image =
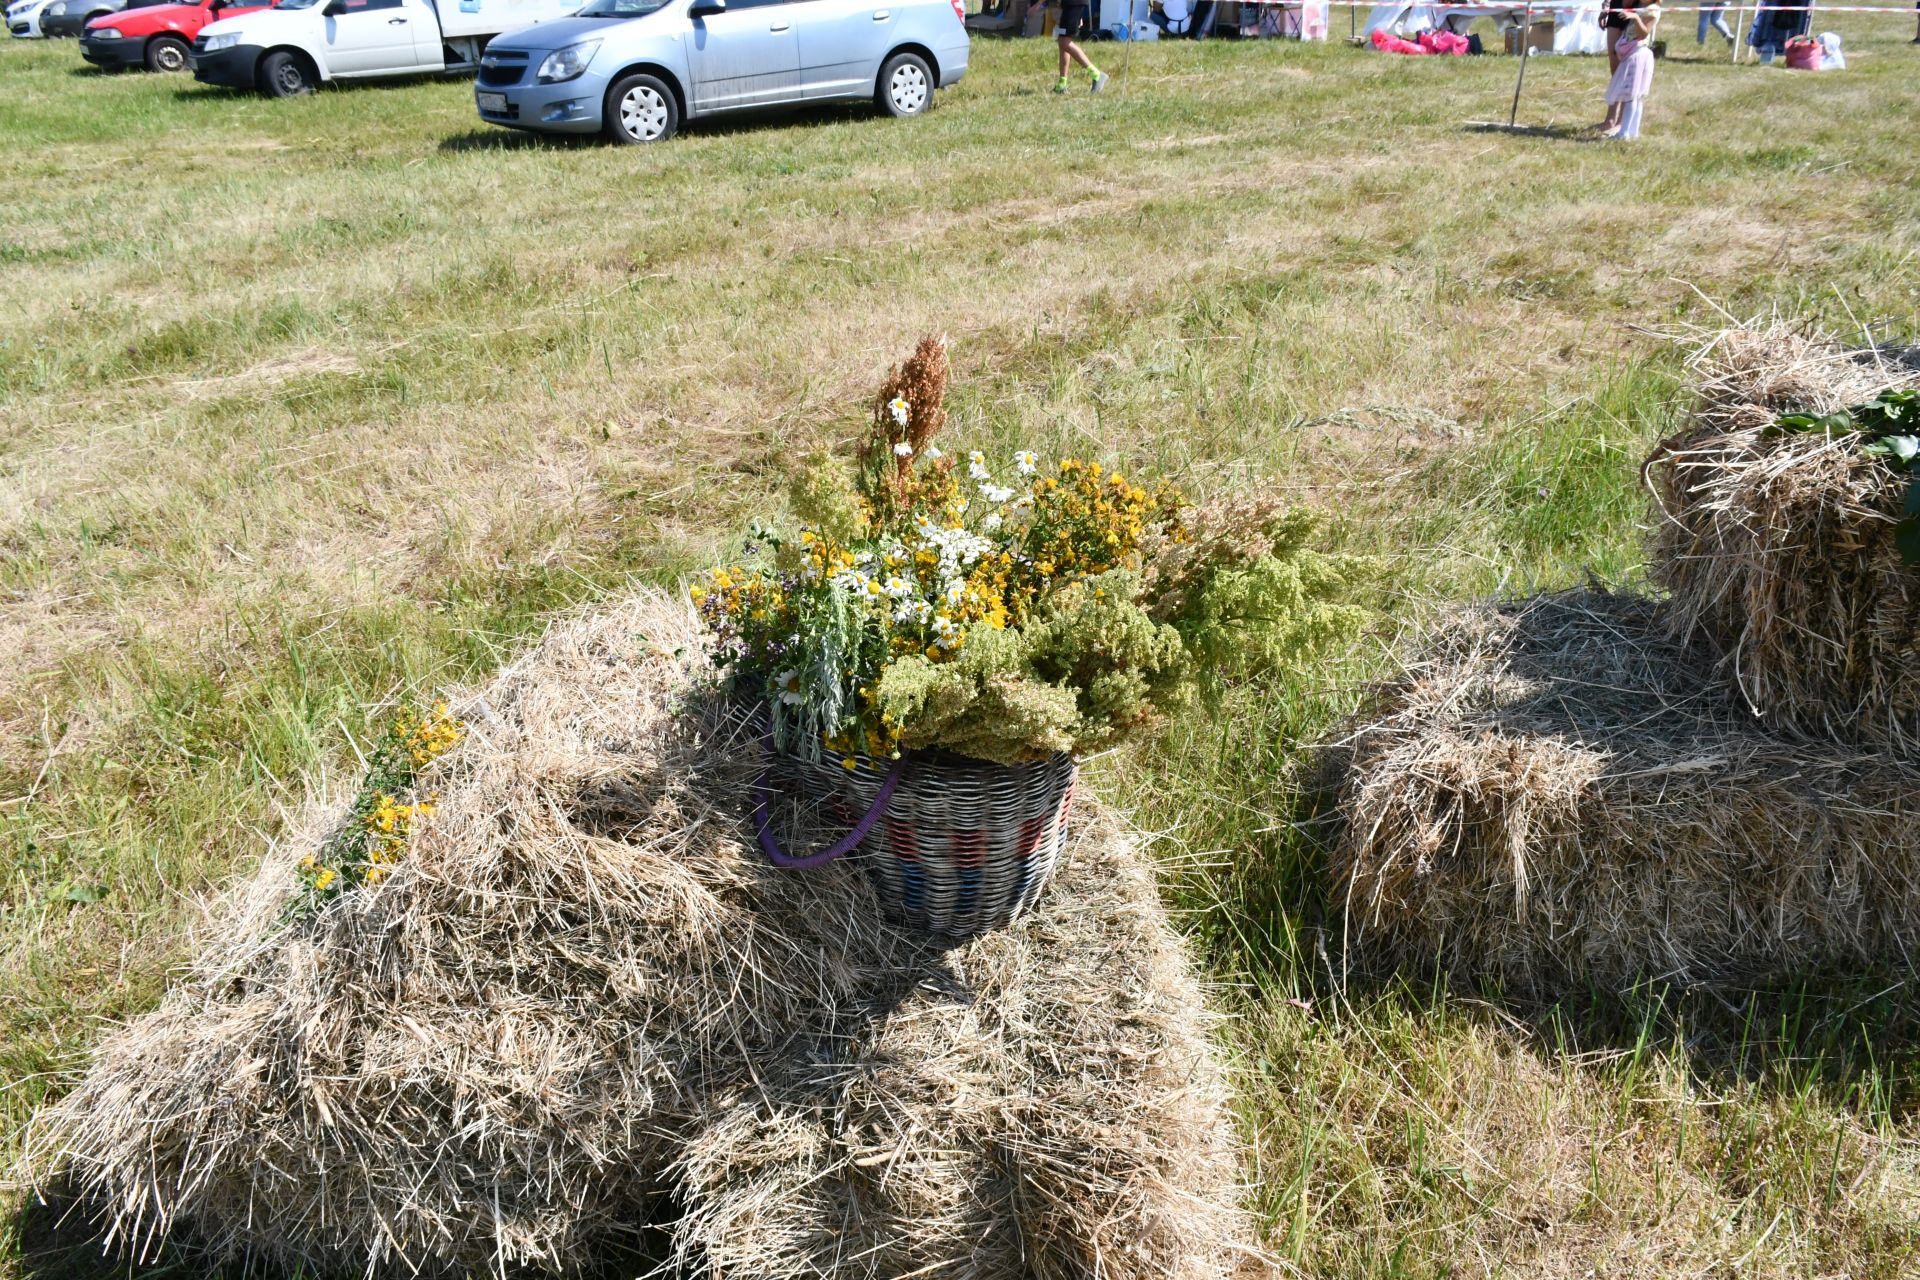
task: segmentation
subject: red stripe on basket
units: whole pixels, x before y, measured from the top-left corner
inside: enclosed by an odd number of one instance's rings
[[[911,821],[889,817],[885,819],[891,852],[898,861],[917,863],[921,861],[915,836],[915,828]]]
[[[955,833],[955,848],[949,859],[957,867],[964,870],[976,869],[984,864],[987,854],[987,840],[984,832],[976,830]]]

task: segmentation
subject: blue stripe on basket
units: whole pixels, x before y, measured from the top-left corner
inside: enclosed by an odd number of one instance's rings
[[[902,871],[905,887],[906,906],[911,911],[918,912],[924,909],[924,876],[917,861],[902,858],[897,860]]]

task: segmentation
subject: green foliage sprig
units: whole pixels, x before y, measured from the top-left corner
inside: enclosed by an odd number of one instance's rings
[[[1783,415],[1775,422],[1775,433],[1825,433],[1830,435],[1859,434],[1863,437],[1862,452],[1885,458],[1911,476],[1901,517],[1895,527],[1893,540],[1904,562],[1920,567],[1920,389],[1884,391],[1866,404],[1823,415],[1800,413]]]
[[[382,882],[404,856],[409,833],[417,821],[433,813],[434,801],[417,793],[420,771],[459,742],[462,730],[443,702],[428,710],[403,706],[368,755],[366,771],[350,811],[315,850],[302,857],[297,869],[304,889],[291,905],[293,915],[309,912],[349,890]]]

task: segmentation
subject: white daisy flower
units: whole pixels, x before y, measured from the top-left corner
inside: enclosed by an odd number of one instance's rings
[[[983,482],[991,480],[991,473],[986,466],[984,453],[976,449],[969,454],[969,474],[972,479]]]
[[[1003,518],[999,513],[991,513],[982,521],[982,526],[985,531],[990,533],[998,531],[1004,523]]]
[[[937,461],[944,456],[944,452],[936,445],[929,444],[926,449],[924,455],[929,460]]]
[[[896,456],[904,458],[912,455],[914,451],[912,445],[907,441],[903,440],[896,443],[893,447],[893,452]]]
[[[798,670],[789,670],[776,675],[775,682],[781,704],[792,706],[801,703],[804,699],[800,689],[800,678]]]
[[[909,423],[910,405],[904,398],[896,397],[888,405],[889,410],[897,425],[904,427]]]
[[[1020,475],[1034,475],[1037,470],[1037,456],[1033,450],[1020,450],[1014,456]]]

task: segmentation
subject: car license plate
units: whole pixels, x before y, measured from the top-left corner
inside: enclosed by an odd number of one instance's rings
[[[477,94],[478,107],[482,110],[504,114],[508,108],[505,94],[481,92]]]

